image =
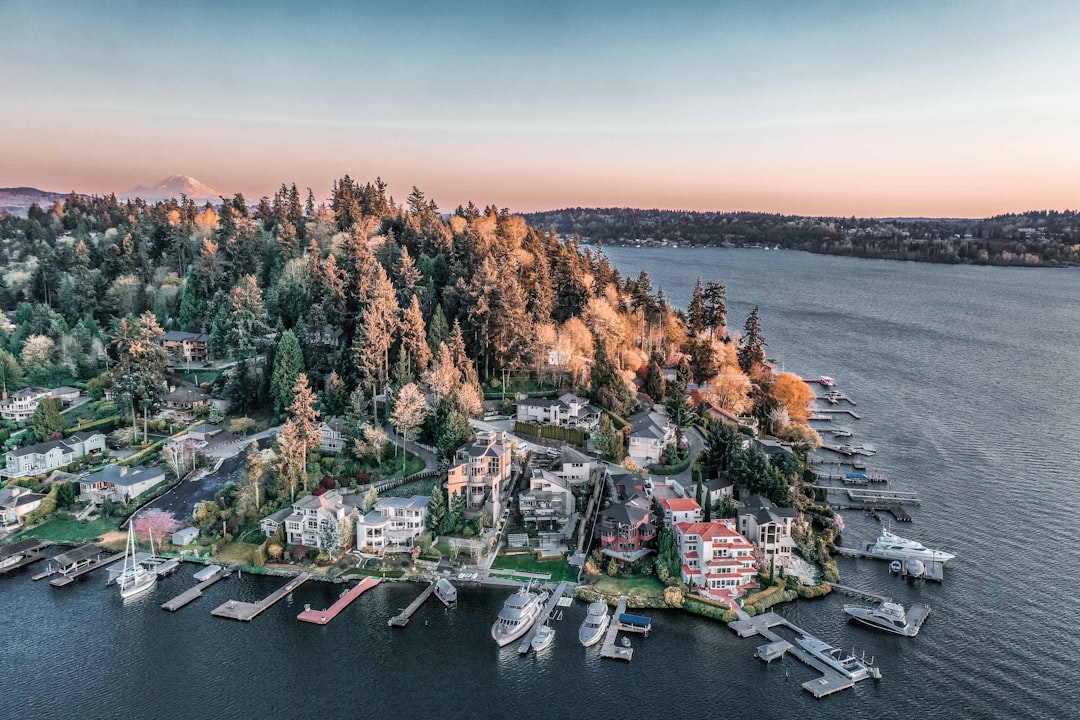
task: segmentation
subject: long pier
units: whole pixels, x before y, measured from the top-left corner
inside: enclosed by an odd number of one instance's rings
[[[822,677],[802,683],[803,688],[818,698],[852,687],[858,682],[834,669],[794,643],[784,649],[802,662],[821,673]],[[762,615],[752,617],[746,616],[727,625],[741,637],[750,637],[754,635],[760,635],[768,639],[771,644],[787,643],[784,639],[772,630],[773,627],[785,626],[806,638],[814,637],[774,612],[769,612]],[[869,676],[860,679],[870,679]]]
[[[39,561],[45,558],[41,550],[52,545],[51,541],[40,541],[36,539],[27,539],[0,547],[0,574],[4,574]]]
[[[630,661],[634,652],[632,648],[619,646],[616,642],[620,628],[619,617],[626,612],[628,596],[621,596],[613,617],[612,617],[601,648],[600,654],[602,658]]]
[[[215,609],[210,613],[214,616],[243,621],[250,621],[311,578],[311,574],[304,572],[292,579],[284,586],[260,601],[253,603],[230,600]]]
[[[835,583],[828,583],[834,590],[845,595],[859,599],[868,601],[881,603],[890,601],[892,599],[885,596],[879,595],[855,588]]]
[[[62,576],[49,581],[51,586],[62,587],[71,584],[79,577],[111,564],[123,558],[123,553],[114,554],[104,550],[92,544],[87,544],[56,556],[52,560],[48,569],[44,572],[34,576],[33,580],[39,580],[58,573]]]
[[[352,588],[345,591],[334,604],[325,610],[313,610],[308,607],[296,617],[299,621],[322,625],[326,625],[363,593],[379,584],[380,578],[368,576]]]
[[[433,581],[399,614],[391,618],[388,622],[388,626],[405,628],[409,622],[412,616],[431,596],[434,592],[435,588],[435,581]]]
[[[225,577],[224,570],[220,569],[215,572],[207,579],[190,588],[179,595],[169,600],[161,605],[162,609],[173,612],[178,610],[202,596],[204,590]]]
[[[519,654],[523,655],[528,654],[531,648],[531,642],[539,627],[547,622],[558,603],[569,587],[570,583],[563,580],[549,598],[544,610],[541,615],[537,618],[519,646],[518,650]]]
[[[856,419],[861,419],[861,416],[851,409],[843,408],[817,408],[812,413],[816,415],[829,415],[846,414]]]

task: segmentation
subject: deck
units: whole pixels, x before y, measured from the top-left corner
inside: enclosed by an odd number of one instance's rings
[[[46,557],[39,551],[53,544],[48,541],[40,541],[36,539],[27,539],[4,546],[0,548],[0,574],[4,574],[39,561]]]
[[[518,649],[519,654],[523,655],[528,654],[531,649],[531,642],[539,627],[547,622],[558,603],[571,584],[563,580],[549,598],[547,603],[541,615],[537,617],[529,631],[523,639]]]
[[[381,578],[371,577],[366,577],[354,587],[343,592],[339,599],[328,608],[324,610],[313,610],[308,607],[296,617],[299,621],[322,625],[326,625],[363,593],[379,584]]]
[[[860,558],[885,561],[891,563],[892,559],[874,555],[859,549],[838,546],[834,548],[835,553],[844,557]],[[944,563],[932,561],[922,561],[924,566],[924,574],[921,576],[928,580],[933,580],[939,582],[943,582],[943,569]],[[908,576],[906,562],[901,561],[902,568],[901,573],[902,576]]]
[[[623,647],[617,644],[617,637],[620,630],[619,616],[626,612],[628,596],[620,596],[619,602],[604,638],[600,653],[602,658],[630,661],[634,652],[633,648]]]
[[[56,556],[51,560],[49,569],[33,578],[38,580],[58,573],[62,576],[49,581],[51,586],[60,587],[71,584],[79,577],[111,564],[123,558],[123,553],[112,553],[91,544],[87,544]]]
[[[213,616],[242,621],[250,621],[311,578],[310,574],[305,572],[293,578],[281,588],[260,601],[253,603],[230,600],[210,612]]]
[[[819,698],[853,687],[857,682],[838,672],[798,646],[792,644],[784,650],[805,664],[821,673],[821,677],[801,683],[804,689]],[[755,617],[748,616],[729,623],[729,627],[741,637],[750,637],[757,634],[769,640],[768,644],[778,648],[787,642],[776,633],[772,631],[772,627],[785,626],[805,637],[814,637],[773,612],[769,612]]]
[[[209,578],[205,579],[194,587],[190,588],[179,595],[169,600],[161,605],[162,609],[173,612],[178,610],[202,596],[204,590],[225,577],[223,570],[219,568],[216,572],[212,573]]]

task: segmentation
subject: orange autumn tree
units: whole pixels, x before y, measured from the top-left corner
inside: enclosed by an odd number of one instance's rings
[[[771,385],[770,394],[787,410],[789,417],[793,422],[804,423],[808,420],[810,413],[810,404],[814,397],[813,393],[810,388],[801,378],[791,373],[780,373]]]

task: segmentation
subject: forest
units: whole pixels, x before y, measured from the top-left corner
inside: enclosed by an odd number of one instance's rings
[[[550,227],[562,236],[575,236],[590,244],[750,247],[770,246],[823,254],[942,263],[1017,266],[1074,266],[1080,264],[1080,215],[1075,211],[1035,211],[977,219],[812,217],[752,212],[705,212],[620,208],[569,208],[528,214],[528,221]]]

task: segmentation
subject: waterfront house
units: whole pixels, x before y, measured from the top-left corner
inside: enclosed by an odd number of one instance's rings
[[[340,453],[344,449],[346,440],[344,432],[345,428],[345,421],[339,418],[334,418],[328,421],[320,423],[320,451],[328,453]]]
[[[673,535],[680,562],[680,573],[682,580],[693,588],[695,592],[709,598],[731,603],[749,586],[755,584],[756,571],[752,544],[737,531],[732,520],[720,520],[715,522],[676,523],[673,527]]]
[[[523,522],[537,522],[544,521],[564,524],[570,520],[575,508],[575,501],[569,481],[543,469],[533,469],[528,490],[519,496],[519,507]]]
[[[790,560],[795,544],[791,536],[797,514],[793,508],[780,508],[762,495],[752,495],[743,502],[743,507],[738,510],[737,515],[739,531],[761,550],[767,562],[779,566],[786,566]]]
[[[569,445],[565,445],[559,449],[558,468],[551,471],[556,475],[565,479],[575,486],[589,481],[594,471],[600,467],[600,462],[595,458]]]
[[[643,558],[653,551],[648,545],[656,539],[657,529],[652,523],[647,499],[639,496],[625,502],[612,505],[600,512],[600,525],[601,553],[622,562],[634,562]]]
[[[182,385],[174,387],[163,397],[162,408],[159,415],[163,417],[172,417],[177,419],[189,421],[194,418],[196,409],[207,405],[210,401],[210,395],[199,388],[192,385]]]
[[[769,456],[786,454],[794,456],[794,452],[790,444],[781,442],[777,440],[769,438],[754,438],[753,443],[754,447],[761,452]]]
[[[24,422],[33,416],[41,400],[49,396],[49,390],[39,387],[29,387],[9,393],[4,393],[0,402],[0,415],[3,419],[18,422]]]
[[[260,522],[260,527],[267,538],[273,537],[276,533],[281,525],[292,515],[294,511],[292,507],[285,507],[264,518]]]
[[[629,418],[632,428],[629,438],[628,447],[628,455],[639,467],[659,462],[664,449],[675,440],[675,430],[668,422],[666,416],[654,411],[643,411]]]
[[[476,438],[456,451],[453,463],[448,472],[447,490],[449,499],[459,493],[464,493],[466,499],[465,512],[468,517],[475,517],[482,509],[486,509],[492,519],[498,518],[501,508],[499,500],[502,486],[510,477],[512,448],[506,433],[502,431],[480,432]]]
[[[592,430],[598,423],[601,411],[585,399],[570,393],[566,393],[556,398],[524,398],[517,403],[517,421],[542,425],[556,425],[569,428],[577,428],[587,431]]]
[[[662,499],[658,501],[663,511],[665,524],[670,527],[678,523],[690,523],[701,522],[703,517],[701,507],[697,501],[691,498],[674,497]]]
[[[210,357],[210,336],[206,334],[195,333],[180,331],[170,331],[159,337],[159,344],[178,360],[185,363],[198,362],[206,362]]]
[[[26,515],[32,512],[40,506],[46,495],[33,492],[29,489],[17,485],[0,490],[0,526],[18,525],[22,523]]]
[[[164,481],[164,471],[159,467],[134,467],[110,465],[99,471],[85,477],[79,481],[79,495],[86,501],[96,504],[101,504],[108,500],[119,502],[126,502],[147,492]]]
[[[331,528],[337,530],[346,518],[349,512],[339,493],[331,491],[320,496],[310,495],[293,502],[291,514],[285,518],[286,542],[292,545],[300,545],[321,550],[324,533]],[[265,533],[270,523],[261,524]]]
[[[0,477],[23,477],[43,474],[98,454],[105,450],[106,444],[105,435],[93,431],[75,433],[67,438],[49,441],[9,451],[5,456],[5,469],[0,472]]]
[[[417,495],[409,498],[397,497],[379,498],[372,510],[358,519],[356,525],[356,546],[367,552],[382,554],[389,549],[407,550],[411,548],[416,538],[424,532],[428,511],[429,496]]]
[[[172,534],[171,539],[173,545],[182,546],[192,544],[199,536],[199,532],[198,528],[189,526],[178,530]]]

